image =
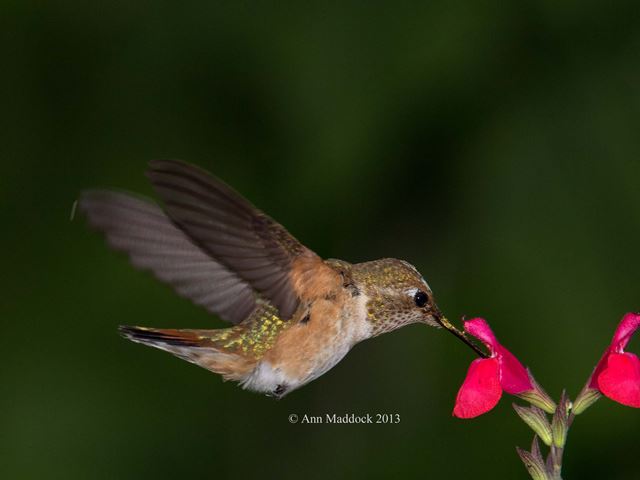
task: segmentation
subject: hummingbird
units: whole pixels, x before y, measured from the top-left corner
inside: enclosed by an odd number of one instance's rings
[[[126,339],[163,350],[238,383],[245,389],[280,398],[321,376],[338,363],[359,342],[413,323],[454,328],[445,319],[436,305],[431,288],[415,267],[406,261],[388,258],[354,264],[338,259],[323,259],[296,239],[283,227],[222,181],[200,168],[181,161],[159,160],[150,162],[146,175],[164,206],[132,194],[107,190],[88,190],[81,194],[78,205],[91,227],[103,233],[109,246],[128,255],[133,267],[151,272],[156,278],[172,287],[175,292],[231,324],[227,329],[185,329],[120,326],[119,331]]]

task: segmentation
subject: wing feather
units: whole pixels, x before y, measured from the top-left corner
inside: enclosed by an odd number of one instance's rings
[[[82,193],[79,205],[93,227],[103,232],[109,245],[116,250],[127,253],[135,267],[152,272],[157,278],[173,287],[176,292],[224,319],[237,324],[249,316],[256,307],[256,294],[248,283],[221,263],[214,259],[170,220],[160,207],[150,201],[141,199],[128,194],[110,191],[93,190]]]
[[[179,161],[152,161],[147,175],[164,204],[167,214],[191,239],[211,256],[234,272],[275,305],[283,319],[289,319],[297,309],[301,293],[295,286],[292,276],[296,260],[302,256],[308,259],[307,265],[323,265],[322,260],[298,241],[279,224],[256,208],[244,198],[223,182],[197,167]]]

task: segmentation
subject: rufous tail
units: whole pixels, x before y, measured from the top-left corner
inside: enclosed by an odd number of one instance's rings
[[[122,336],[132,341],[154,347],[168,352],[182,359],[222,375],[225,379],[241,381],[252,371],[256,363],[255,359],[245,357],[236,353],[226,351],[214,342],[218,330],[166,329],[161,329],[132,326],[120,326],[119,331]]]

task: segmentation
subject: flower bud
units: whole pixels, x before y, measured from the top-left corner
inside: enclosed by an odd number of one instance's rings
[[[565,446],[567,432],[569,427],[568,422],[568,409],[571,403],[563,390],[560,401],[552,420],[551,427],[554,446],[561,448]]]
[[[540,408],[549,414],[553,414],[556,409],[556,404],[544,390],[536,381],[529,370],[527,368],[527,372],[533,388],[530,390],[522,392],[516,395],[520,398]]]
[[[517,452],[533,480],[552,480],[541,457],[525,450],[516,447]]]
[[[573,403],[572,410],[572,414],[579,415],[596,402],[601,396],[601,394],[598,390],[585,386],[576,399]]]
[[[534,406],[528,407],[523,407],[513,403],[513,408],[520,417],[536,434],[546,445],[550,446],[553,440],[552,431],[551,426],[544,412],[539,408]]]

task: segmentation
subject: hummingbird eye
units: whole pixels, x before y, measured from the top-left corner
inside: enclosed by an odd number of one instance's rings
[[[419,307],[424,307],[427,303],[429,299],[428,295],[424,292],[419,290],[415,293],[414,298],[415,304]]]

